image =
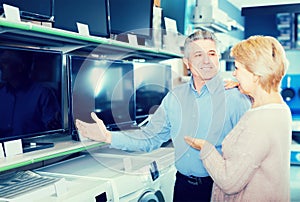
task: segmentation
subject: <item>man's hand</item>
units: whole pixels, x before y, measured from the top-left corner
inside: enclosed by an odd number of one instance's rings
[[[111,135],[109,131],[106,128],[102,120],[98,118],[96,114],[93,111],[91,114],[92,119],[96,122],[94,123],[87,123],[77,119],[76,122],[76,127],[78,128],[78,132],[83,136],[89,138],[89,139],[101,142],[111,143]]]
[[[185,136],[184,139],[186,142],[188,144],[192,147],[198,150],[201,150],[205,142],[205,140],[201,139],[194,138],[187,136]]]

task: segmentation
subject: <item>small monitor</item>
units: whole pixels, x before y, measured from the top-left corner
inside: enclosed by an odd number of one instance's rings
[[[138,124],[148,117],[149,115],[154,113],[157,109],[165,95],[172,89],[172,77],[171,66],[165,64],[153,63],[143,63],[135,62],[134,66],[136,101],[136,120]]]
[[[56,0],[54,8],[54,22],[53,27],[65,30],[74,32],[78,32],[77,22],[88,25],[89,29],[89,34],[93,36],[105,37],[109,37],[108,16],[107,0],[88,0],[78,1],[74,2],[73,0]]]
[[[4,142],[10,140],[21,139],[25,142],[30,138],[59,134],[63,134],[68,130],[67,107],[67,102],[65,102],[67,86],[65,85],[66,81],[66,75],[63,66],[63,56],[61,52],[20,48],[1,46],[0,49],[0,135],[0,142]]]
[[[13,6],[18,7],[20,11],[20,17],[24,19],[34,20],[43,21],[52,21],[53,19],[53,10],[54,0],[0,0],[0,3],[1,13],[3,13],[3,4],[7,4]]]
[[[128,129],[135,125],[135,104],[134,89],[133,68],[133,64],[129,62],[119,61],[114,61],[89,57],[73,56],[69,56],[70,79],[71,105],[71,112],[72,110],[71,118],[72,120],[79,119],[88,122],[92,121],[90,114],[91,112],[95,112],[100,119],[102,119],[107,128],[111,130]],[[73,130],[76,134],[76,129],[73,123]]]
[[[109,0],[110,22],[111,34],[120,35],[127,33],[134,34],[139,37],[146,38],[151,38],[152,21],[154,0],[128,0],[124,1],[118,0]]]

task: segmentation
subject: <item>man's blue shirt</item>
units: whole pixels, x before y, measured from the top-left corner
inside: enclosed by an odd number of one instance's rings
[[[186,144],[184,140],[184,136],[190,136],[207,140],[211,143],[215,145],[219,152],[221,152],[221,144],[224,138],[233,128],[242,116],[250,107],[250,101],[247,96],[241,94],[237,88],[225,90],[223,80],[218,74],[203,86],[199,94],[193,86],[193,79],[189,82],[176,87],[166,95],[161,104],[147,125],[140,130],[128,132],[113,132],[111,147],[125,150],[138,151],[150,151],[159,148],[165,142],[172,138],[175,152],[175,165],[178,171],[183,174],[188,176],[192,175],[202,177],[209,176],[199,157],[199,151]]]

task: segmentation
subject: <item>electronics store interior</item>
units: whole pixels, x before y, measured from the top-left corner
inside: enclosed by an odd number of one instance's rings
[[[66,201],[153,202],[174,201],[174,187],[182,162],[178,156],[188,145],[183,138],[175,143],[172,134],[181,130],[171,119],[190,110],[190,118],[180,123],[196,122],[192,105],[175,108],[176,103],[172,97],[173,93],[182,86],[188,86],[193,80],[192,74],[184,60],[185,39],[191,34],[199,30],[209,31],[217,37],[219,42],[219,73],[224,81],[234,81],[235,62],[230,53],[234,45],[253,35],[268,35],[277,39],[284,49],[289,66],[280,83],[280,95],[291,111],[291,133],[286,135],[286,140],[290,138],[288,172],[289,172],[289,201],[300,201],[300,5],[300,1],[186,0],[53,0],[0,0],[0,177],[0,201]],[[190,146],[186,152],[193,150],[197,162],[203,166],[200,151]],[[285,172],[276,175],[287,176]],[[275,161],[272,168],[278,167]],[[214,125],[218,121],[211,120]],[[152,134],[162,137],[155,138]],[[187,171],[189,166],[185,165]]]

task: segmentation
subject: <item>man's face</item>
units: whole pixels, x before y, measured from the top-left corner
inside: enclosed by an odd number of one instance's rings
[[[215,41],[209,40],[200,39],[195,41],[190,44],[189,58],[187,58],[187,62],[191,72],[194,78],[198,78],[205,81],[209,80],[215,76],[218,73],[219,69],[219,57]]]

